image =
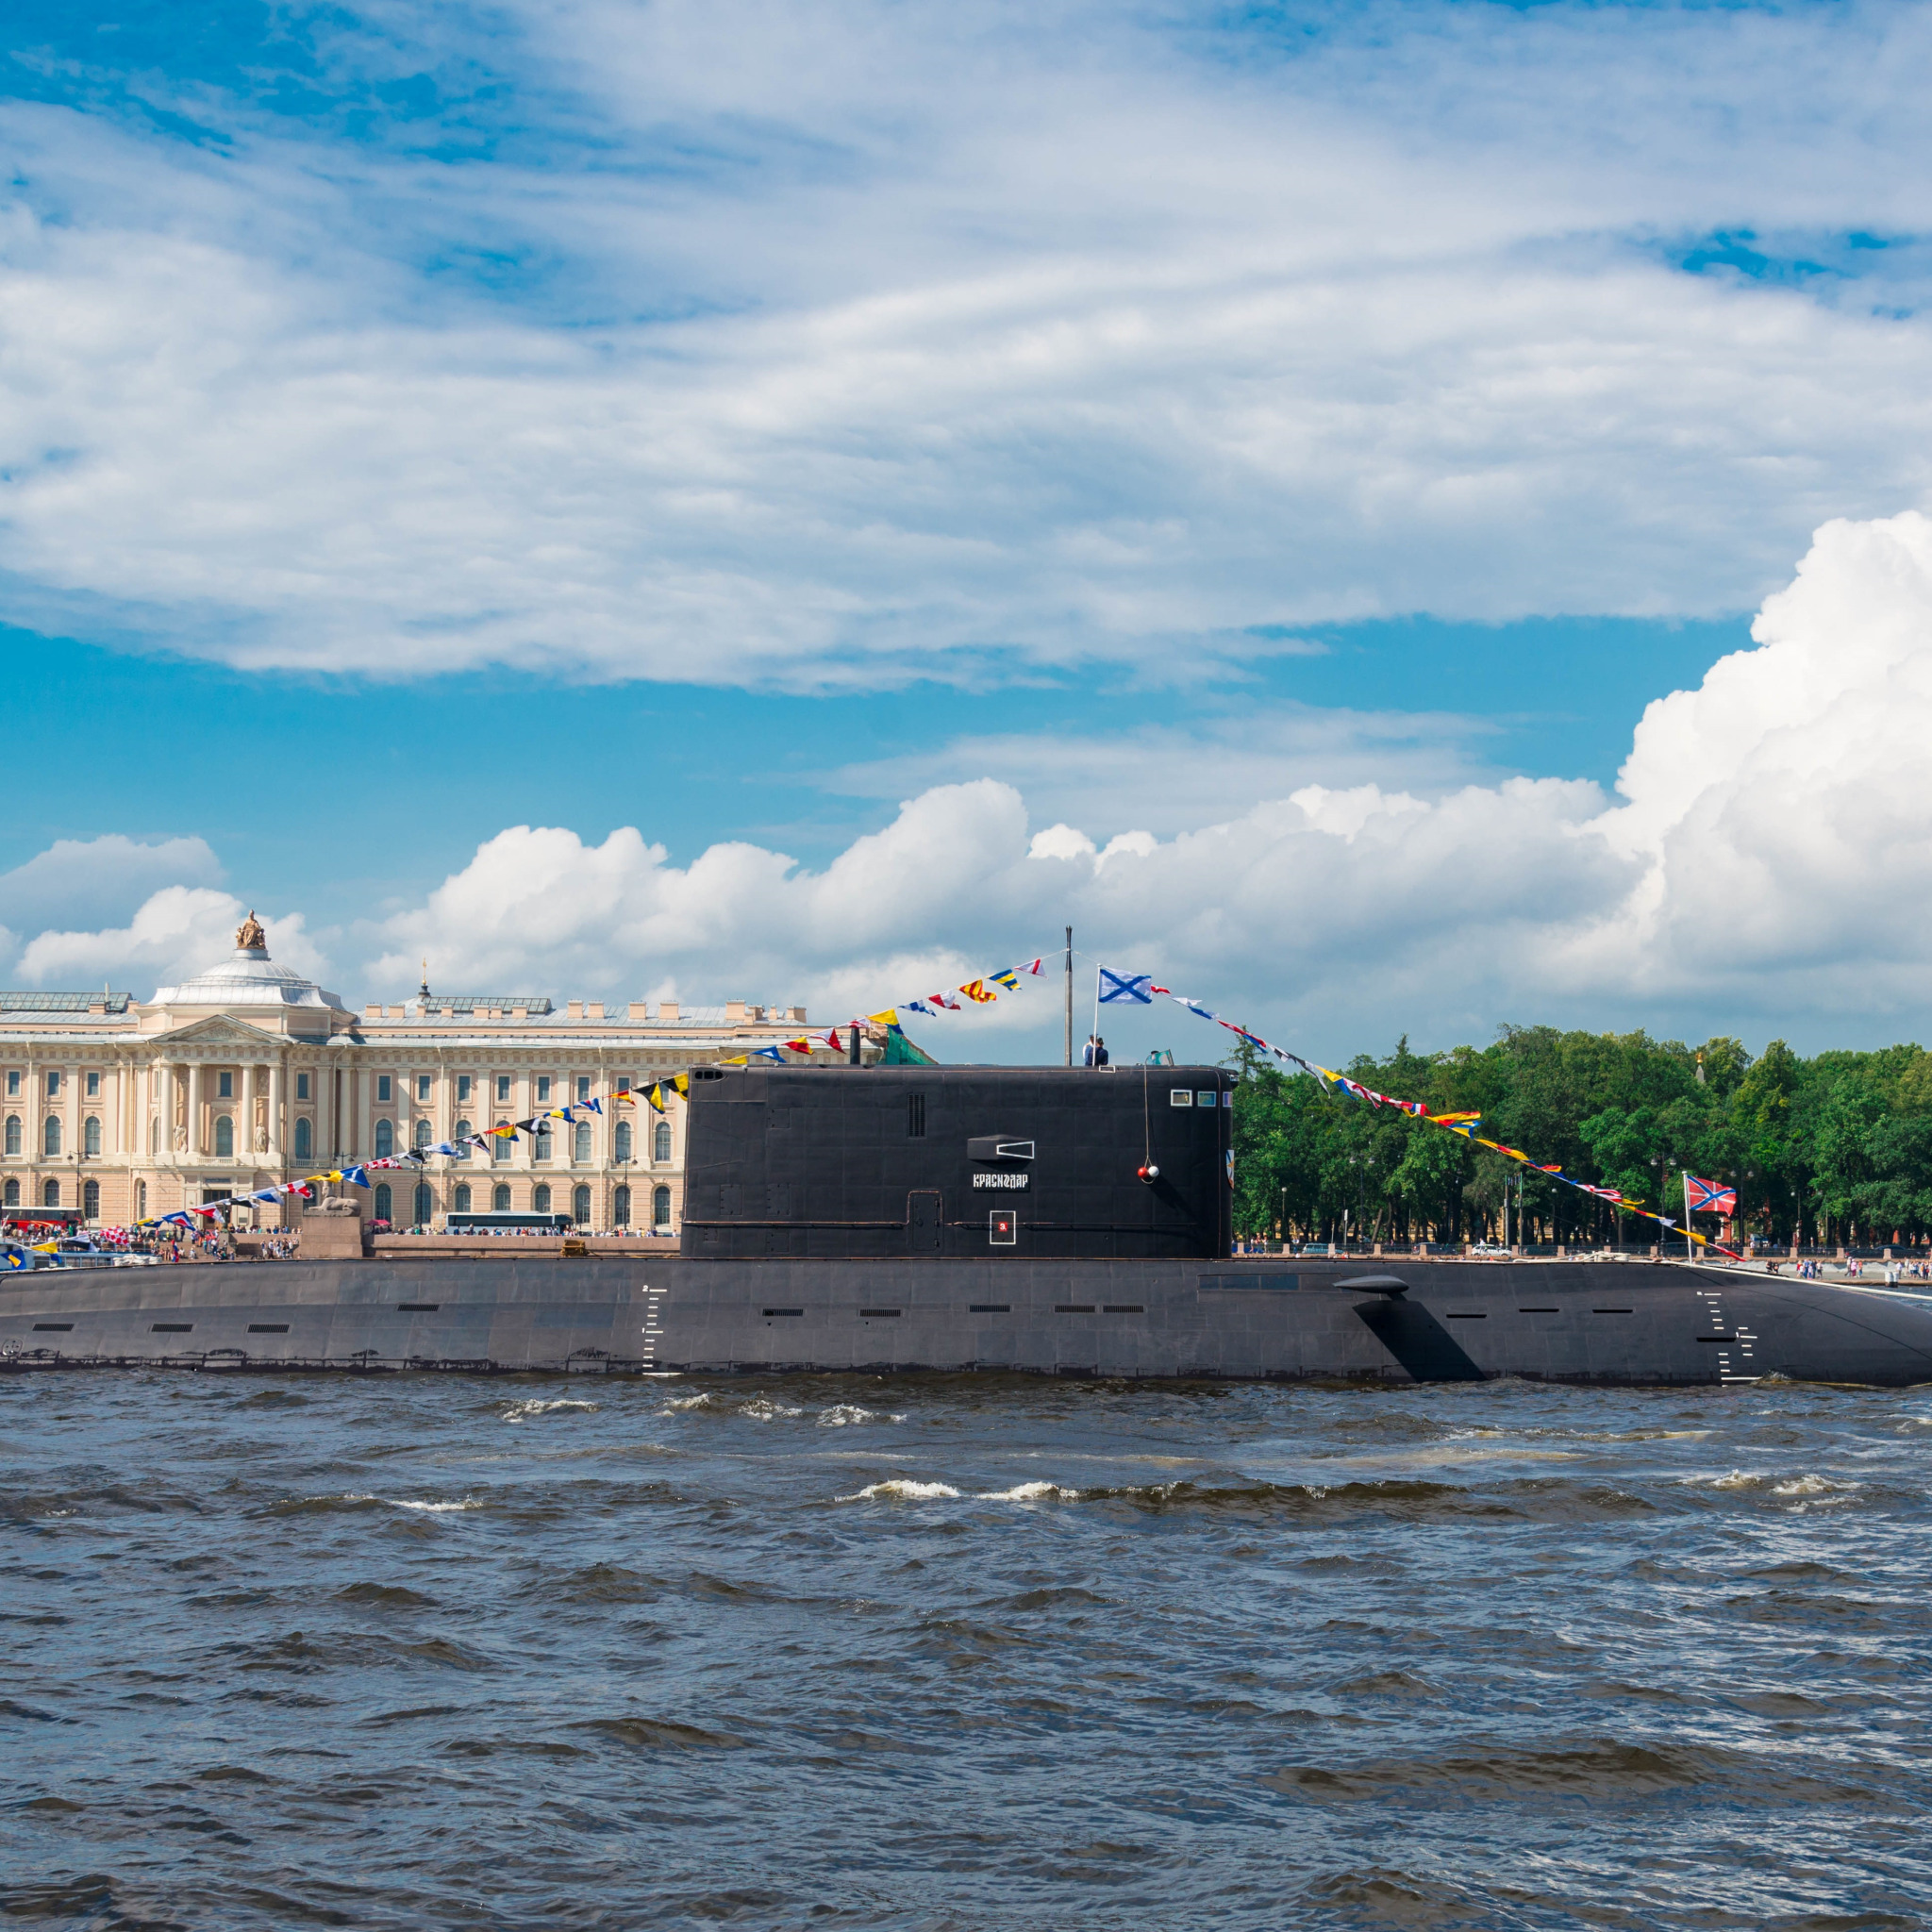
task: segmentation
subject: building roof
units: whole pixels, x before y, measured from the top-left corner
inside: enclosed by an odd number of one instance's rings
[[[554,1005],[548,996],[523,994],[437,994],[420,995],[407,1003],[431,1011],[474,1012],[481,1010],[499,1010],[507,1013],[522,1008],[531,1016],[550,1014]]]
[[[219,1008],[263,1007],[331,1009],[348,1014],[341,998],[296,973],[274,964],[264,945],[238,946],[228,958],[178,984],[158,989],[150,1004],[158,1007],[181,1006]]]
[[[112,1014],[125,1013],[131,997],[126,993],[18,991],[0,991],[0,1012],[87,1012],[97,1009]]]

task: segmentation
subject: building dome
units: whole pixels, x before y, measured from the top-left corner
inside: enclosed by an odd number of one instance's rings
[[[178,984],[156,990],[151,1005],[160,1007],[261,1008],[323,1009],[347,1013],[340,997],[291,970],[274,965],[267,951],[265,932],[252,909],[236,936],[236,949],[228,958]]]

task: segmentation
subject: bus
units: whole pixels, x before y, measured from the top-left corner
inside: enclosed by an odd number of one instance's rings
[[[575,1224],[569,1213],[549,1213],[497,1211],[452,1211],[444,1217],[443,1232],[450,1234],[535,1233],[559,1235],[570,1233]]]

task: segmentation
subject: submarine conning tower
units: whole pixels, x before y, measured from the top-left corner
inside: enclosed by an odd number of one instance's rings
[[[681,1253],[691,1259],[801,1258],[1149,1259],[1226,1257],[1231,1241],[1232,1076],[1222,1068],[1126,1065],[1115,1068],[900,1067],[694,1068],[691,1074]]]

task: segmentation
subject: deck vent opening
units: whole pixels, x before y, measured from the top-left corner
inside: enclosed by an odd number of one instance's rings
[[[1447,1320],[1480,1320],[1487,1319],[1487,1313],[1479,1311],[1445,1311]]]
[[[902,1309],[895,1308],[862,1308],[858,1311],[861,1319],[895,1319],[900,1317]]]
[[[969,1312],[977,1314],[991,1313],[1011,1313],[1011,1304],[976,1304],[969,1306]]]
[[[440,1304],[426,1303],[402,1303],[396,1305],[396,1311],[401,1312],[436,1312],[440,1310]]]
[[[803,1316],[804,1309],[795,1307],[766,1307],[761,1311],[765,1319],[780,1318],[797,1318]]]
[[[908,1096],[908,1138],[924,1138],[926,1130],[925,1120],[925,1097],[924,1093],[912,1093]]]
[[[1633,1313],[1634,1309],[1630,1307],[1593,1307],[1591,1311],[1594,1314],[1626,1315]]]
[[[1533,1314],[1551,1313],[1560,1312],[1558,1307],[1519,1307],[1518,1313]]]
[[[1086,1314],[1095,1312],[1095,1305],[1056,1305],[1054,1312],[1071,1314]]]
[[[290,1324],[250,1324],[246,1332],[252,1334],[285,1334],[290,1332]]]
[[[33,1324],[34,1332],[70,1332],[75,1324],[71,1323],[38,1323]]]
[[[151,1327],[152,1333],[188,1333],[192,1331],[193,1324],[155,1323]]]
[[[1145,1312],[1144,1305],[1105,1305],[1103,1311],[1111,1314],[1141,1314]]]

